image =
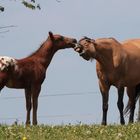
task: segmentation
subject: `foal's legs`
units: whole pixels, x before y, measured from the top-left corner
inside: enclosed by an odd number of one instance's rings
[[[120,122],[122,125],[126,123],[125,122],[123,114],[123,110],[124,106],[123,101],[124,91],[124,87],[120,87],[122,88],[118,88],[118,100],[117,104],[120,114]]]
[[[41,88],[41,86],[36,86],[36,84],[33,88],[32,86],[32,97],[33,111],[33,125],[37,125],[37,114],[38,102],[38,98]]]
[[[31,101],[31,90],[29,89],[25,89],[25,93],[26,103],[26,108],[27,112],[26,121],[26,125],[30,124],[30,114],[32,106]]]
[[[107,123],[107,117],[108,105],[109,91],[110,86],[103,81],[99,80],[99,85],[102,96],[103,105],[102,103],[103,114],[102,121],[102,125],[106,125]]]
[[[130,111],[129,122],[129,123],[133,123],[134,119],[134,115],[135,105],[135,88],[131,87],[127,87],[127,94],[129,98]]]

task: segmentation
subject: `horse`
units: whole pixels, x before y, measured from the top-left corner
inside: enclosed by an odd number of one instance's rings
[[[129,100],[128,104],[126,108],[126,113],[129,109],[130,110],[129,123],[132,123],[134,120],[134,115],[135,105],[137,100],[140,95],[139,89],[140,77],[139,73],[140,69],[140,39],[132,39],[122,42],[117,41],[115,38],[102,38],[94,40],[87,37],[83,37],[75,47],[75,51],[79,53],[81,57],[88,61],[94,59],[96,59],[96,69],[99,82],[99,86],[102,96],[102,103],[103,101],[102,107],[103,111],[102,120],[102,125],[106,125],[107,123],[108,99],[109,101],[109,90],[112,84],[114,86],[118,89],[118,100],[117,104],[120,112],[120,123],[125,125],[125,121],[123,115],[123,110],[124,106],[123,102],[124,88],[125,86],[127,89],[127,94],[129,98]]]
[[[32,108],[33,108],[32,117],[33,115],[32,122],[33,125],[37,125],[37,114],[38,100],[39,94],[41,90],[41,86],[46,76],[46,71],[54,55],[58,50],[68,48],[72,48],[74,47],[76,42],[77,42],[75,38],[70,38],[57,34],[55,35],[51,32],[49,32],[49,36],[48,37],[35,52],[26,57],[21,59],[17,59],[5,56],[1,56],[0,59],[0,90],[2,90],[5,86],[9,88],[23,89],[25,90],[26,108],[27,113],[26,116],[26,125],[28,125],[31,123],[30,120],[30,113]]]

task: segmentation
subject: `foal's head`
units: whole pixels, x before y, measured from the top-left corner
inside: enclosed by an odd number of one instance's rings
[[[85,37],[81,39],[80,40],[74,49],[76,49],[74,50],[80,54],[80,56],[82,56],[85,60],[89,60],[94,58],[96,54],[95,44],[96,46],[95,40],[91,39],[87,37]]]
[[[53,35],[53,33],[51,32],[49,32],[49,38],[47,38],[51,41],[52,45],[56,48],[56,50],[68,48],[74,48],[76,43],[77,43],[77,40],[73,38],[70,38],[63,36],[56,34],[58,35]]]

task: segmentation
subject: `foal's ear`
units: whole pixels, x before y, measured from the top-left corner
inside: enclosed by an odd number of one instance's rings
[[[54,37],[52,32],[49,32],[49,36],[52,41],[54,41]]]

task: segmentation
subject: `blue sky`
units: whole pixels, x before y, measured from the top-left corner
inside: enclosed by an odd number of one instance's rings
[[[36,50],[40,45],[48,36],[48,31],[59,34],[79,39],[84,36],[87,36],[93,38],[114,37],[120,41],[131,38],[140,38],[140,31],[139,27],[140,23],[140,1],[138,0],[132,1],[134,0],[82,0],[63,0],[59,3],[54,0],[39,0],[42,8],[41,12],[38,10],[34,11],[25,8],[20,2],[10,1],[0,1],[1,5],[5,7],[5,12],[0,14],[0,26],[16,25],[18,27],[10,28],[10,32],[4,34],[0,34],[0,55],[5,55],[20,59],[27,56]],[[40,94],[38,112],[38,123],[50,124],[75,123],[81,122],[86,123],[100,123],[102,116],[102,104],[95,67],[95,61],[91,62],[88,62],[79,57],[79,55],[71,49],[65,49],[56,53],[47,71],[47,76],[42,86],[42,90]],[[16,118],[21,122],[25,122],[26,111],[25,108],[24,91],[20,90],[4,88],[1,93],[0,102],[0,122],[12,123]],[[108,115],[108,123],[119,123],[119,115],[116,103],[117,99],[116,89],[112,87],[110,91],[110,95]],[[53,95],[59,94],[58,96],[45,96],[48,95]],[[60,96],[60,94],[68,94],[66,96]],[[128,98],[125,97],[125,104]],[[81,93],[83,95],[76,95]],[[10,97],[17,97],[15,98],[8,98]],[[72,93],[74,95],[68,95]]]

